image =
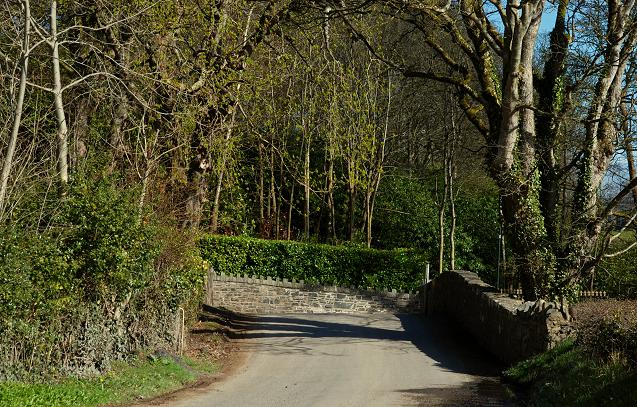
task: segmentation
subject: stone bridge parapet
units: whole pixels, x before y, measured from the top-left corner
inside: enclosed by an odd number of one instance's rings
[[[427,314],[438,314],[447,317],[464,330],[469,332],[484,348],[505,363],[517,362],[550,349],[574,333],[567,310],[557,304],[543,301],[528,302],[510,297],[484,282],[474,273],[466,271],[454,271],[443,273],[425,286]]]
[[[307,284],[301,281],[283,279],[263,278],[245,276],[241,277],[218,274],[211,270],[208,274],[206,290],[206,303],[212,306],[225,308],[237,312],[257,314],[316,313],[376,313],[380,312],[407,313],[419,313],[423,311],[423,298],[421,292],[399,292],[395,290],[376,291],[369,288],[344,287]]]

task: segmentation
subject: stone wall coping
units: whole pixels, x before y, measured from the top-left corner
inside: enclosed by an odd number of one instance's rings
[[[286,288],[312,290],[318,290],[326,292],[353,294],[357,294],[376,295],[391,298],[395,298],[399,297],[407,299],[416,298],[421,290],[405,292],[394,289],[386,288],[383,291],[375,290],[370,287],[353,287],[355,286],[346,287],[331,285],[309,284],[302,280],[291,279],[293,280],[273,278],[269,276],[264,277],[252,276],[245,274],[241,276],[227,275],[223,272],[219,273],[210,269],[209,276],[213,281],[224,282],[230,282],[252,284],[256,284]]]
[[[568,310],[556,303],[542,300],[534,301],[525,301],[521,299],[511,297],[509,293],[502,293],[494,287],[484,282],[476,273],[464,270],[456,270],[448,272],[457,274],[464,279],[468,285],[473,287],[480,292],[480,295],[484,296],[513,314],[530,317],[541,316],[546,317],[554,313],[554,310],[558,311],[563,315],[565,319],[570,320],[570,316]]]

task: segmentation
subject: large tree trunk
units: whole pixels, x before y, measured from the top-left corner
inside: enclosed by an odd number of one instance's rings
[[[559,247],[558,236],[558,207],[560,187],[560,178],[555,148],[559,143],[559,138],[561,134],[561,116],[566,98],[564,83],[565,64],[569,38],[566,31],[566,24],[568,0],[560,0],[557,12],[556,19],[550,38],[550,50],[549,57],[544,66],[543,76],[537,87],[539,96],[539,112],[536,117],[537,126],[538,166],[541,177],[540,205],[545,221],[545,225],[549,242],[555,248]]]
[[[198,171],[190,177],[189,186],[190,190],[186,202],[186,218],[183,223],[182,227],[185,228],[198,229],[201,222],[203,206],[207,199],[208,191],[207,173],[204,171]]]
[[[212,131],[201,124],[206,123],[210,124],[215,122],[214,118],[217,113],[215,109],[211,109],[198,128],[193,132],[190,146],[193,156],[190,161],[187,176],[186,199],[185,218],[181,227],[194,229],[198,229],[203,215],[203,207],[208,198],[210,161],[211,161],[210,153],[201,139],[202,135],[207,131]]]
[[[544,2],[537,0],[511,4],[510,13],[518,13],[518,6],[521,11],[519,16],[512,17],[509,31],[505,35],[505,42],[511,43],[504,56],[505,68],[502,95],[502,115],[497,145],[492,168],[503,198],[503,214],[506,222],[512,248],[516,256],[515,260],[522,287],[523,295],[526,300],[534,300],[547,294],[541,291],[546,286],[543,282],[550,278],[551,259],[546,257],[543,248],[546,237],[544,221],[540,208],[540,177],[536,165],[534,142],[536,135],[534,111],[526,106],[533,106],[534,99],[533,76],[533,55]]]
[[[567,250],[570,257],[564,262],[562,267],[566,276],[564,284],[581,277],[584,273],[592,271],[601,256],[596,254],[596,244],[602,232],[604,218],[608,213],[600,215],[598,193],[615,150],[613,143],[617,140],[616,120],[623,90],[623,81],[629,57],[637,43],[637,31],[626,23],[633,11],[634,1],[624,3],[609,2],[608,19],[608,40],[604,55],[604,66],[598,78],[586,121],[586,129],[585,144],[580,165],[573,205],[574,225]]]

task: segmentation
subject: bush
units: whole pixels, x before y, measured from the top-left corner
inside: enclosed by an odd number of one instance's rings
[[[602,300],[604,301],[589,301],[578,304],[574,307],[574,315],[578,336],[578,342],[592,354],[606,361],[619,358],[637,367],[637,301]]]
[[[386,288],[413,290],[418,288],[424,276],[425,265],[429,260],[428,252],[409,249],[383,250],[341,246],[333,246],[322,244],[310,244],[286,241],[274,241],[240,237],[207,236],[199,241],[202,256],[216,272],[221,272],[232,275],[250,275],[302,280],[314,284],[331,284],[345,286],[371,287],[378,290]]]
[[[616,407],[622,406],[633,407],[637,398],[637,370],[630,368],[620,361],[613,361],[613,363],[604,363],[592,357],[588,350],[568,339],[547,352],[537,355],[504,371],[504,378],[514,383],[521,392],[520,405],[532,407],[566,406],[573,407],[603,406]]]
[[[0,230],[0,339],[0,380],[36,380],[69,375],[87,375],[108,369],[112,361],[129,358],[141,350],[172,347],[174,343],[174,322],[177,309],[184,306],[192,316],[194,304],[202,298],[205,269],[197,253],[193,238],[167,228],[154,227],[139,219],[135,196],[130,192],[121,192],[109,181],[76,181],[69,188],[59,210],[47,214],[51,226],[46,231],[22,230],[17,227]]]
[[[205,280],[207,272],[207,267],[200,255],[196,243],[198,235],[187,231],[178,231],[171,228],[161,228],[157,236],[163,248],[156,260],[154,280],[158,285],[157,290],[163,301],[172,309],[176,309],[180,306],[184,308],[188,317],[195,317],[199,312],[205,289]]]
[[[117,190],[114,185],[106,181],[99,181],[95,183],[79,182],[72,186],[60,218],[60,226],[64,227],[62,245],[65,249],[71,262],[70,270],[74,270],[86,297],[92,299],[113,297],[124,298],[131,292],[144,287],[148,282],[153,271],[153,263],[159,252],[159,243],[154,237],[156,230],[139,220],[134,198],[128,193]]]

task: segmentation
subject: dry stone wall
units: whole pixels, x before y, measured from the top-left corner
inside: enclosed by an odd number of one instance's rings
[[[423,308],[422,294],[398,292],[395,290],[380,292],[360,288],[312,285],[306,284],[302,281],[293,281],[264,278],[227,276],[209,271],[206,292],[206,298],[208,305],[225,308],[236,312],[258,314],[313,313],[374,313],[381,312],[414,313],[421,312]]]
[[[444,272],[426,285],[425,289],[427,314],[441,314],[450,318],[466,330],[489,351],[505,363],[513,363],[550,349],[573,333],[569,313],[555,304],[542,301],[528,302],[509,297],[484,282],[474,273],[466,271]]]

